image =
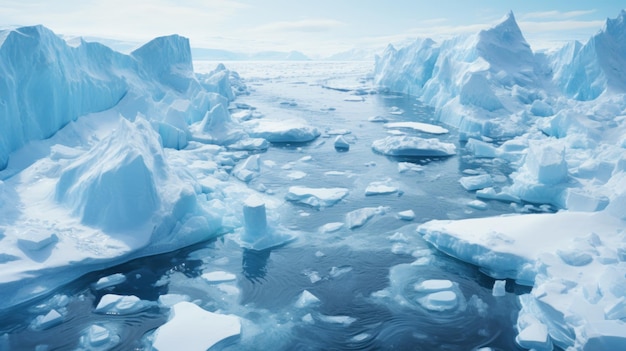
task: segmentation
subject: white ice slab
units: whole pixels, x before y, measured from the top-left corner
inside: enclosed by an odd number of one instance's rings
[[[437,139],[426,139],[418,137],[408,136],[389,136],[385,138],[377,140],[372,143],[372,147],[374,151],[381,153],[385,155],[394,156],[425,157],[439,157],[450,156],[456,154],[456,148],[454,144],[442,142]]]
[[[311,188],[300,186],[291,186],[289,189],[285,197],[287,200],[308,205],[316,208],[329,207],[340,201],[348,195],[349,191],[345,188]]]
[[[390,129],[404,128],[411,129],[422,132],[432,134],[444,134],[449,133],[448,129],[435,125],[425,123],[417,122],[394,122],[390,123],[386,123],[383,127]]]

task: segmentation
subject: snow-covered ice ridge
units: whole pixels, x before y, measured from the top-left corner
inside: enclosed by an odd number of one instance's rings
[[[167,252],[215,237],[240,226],[241,200],[249,192],[243,183],[224,184],[233,165],[248,154],[244,151],[267,147],[265,140],[248,139],[249,131],[232,119],[228,107],[238,94],[248,92],[237,74],[220,65],[208,74],[194,74],[188,39],[175,35],[156,38],[128,55],[118,53],[100,44],[81,41],[72,47],[42,25],[0,31],[0,214],[0,311],[43,294],[88,272],[112,266],[137,257]],[[228,149],[235,142],[236,151]]]
[[[439,249],[453,256],[481,267],[484,272],[498,279],[509,278],[533,287],[531,293],[520,297],[522,309],[517,322],[519,345],[527,349],[550,350],[555,346],[569,350],[626,350],[626,11],[622,10],[616,19],[607,19],[605,27],[585,43],[573,42],[550,52],[534,53],[525,40],[512,13],[496,26],[473,35],[454,38],[438,43],[430,39],[420,39],[400,50],[390,46],[376,62],[375,79],[381,89],[411,94],[435,108],[436,119],[460,130],[466,151],[477,157],[499,159],[515,167],[510,186],[494,187],[487,176],[464,177],[460,184],[483,199],[550,205],[560,210],[556,213],[523,215],[452,221],[430,221],[418,227],[418,232]]]

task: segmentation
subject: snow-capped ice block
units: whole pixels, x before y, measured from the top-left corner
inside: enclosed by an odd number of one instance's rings
[[[355,210],[351,211],[346,214],[346,224],[349,229],[354,229],[360,227],[364,225],[372,218],[377,215],[383,215],[387,212],[387,208],[383,206],[377,207],[368,207]]]
[[[305,308],[320,301],[317,297],[305,289],[300,295],[298,299],[295,304],[296,309],[297,308]]]
[[[425,308],[432,311],[437,311],[439,312],[454,309],[458,306],[458,297],[455,292],[446,290],[432,293],[418,299],[418,302]]]
[[[211,272],[203,273],[201,277],[208,282],[213,284],[215,283],[219,283],[232,281],[236,280],[236,275],[228,272],[222,271],[213,271]]]
[[[243,211],[244,217],[244,231],[241,238],[244,242],[253,243],[257,241],[267,234],[267,220],[265,203],[258,195],[251,195],[244,203]]]
[[[349,150],[350,146],[350,145],[345,139],[342,135],[338,135],[335,139],[334,144],[335,149],[342,151],[346,151]]]
[[[408,210],[404,211],[398,212],[398,218],[399,218],[406,221],[411,221],[415,218],[415,214],[413,210]]]
[[[90,349],[99,350],[110,349],[119,343],[120,337],[106,327],[96,324],[94,324],[87,328],[84,333],[80,339],[80,346],[84,349]]]
[[[207,74],[198,74],[197,76],[200,83],[207,91],[217,93],[225,97],[230,101],[233,101],[235,99],[235,95],[233,91],[233,87],[231,85],[231,73],[224,65],[220,63],[213,71]]]
[[[482,189],[493,186],[493,180],[489,174],[482,174],[484,175],[469,176],[460,178],[459,182],[467,191],[471,191],[475,190]]]
[[[349,190],[345,188],[311,188],[300,186],[293,186],[288,189],[288,192],[285,197],[287,200],[308,205],[316,208],[329,207],[340,201],[349,194]]]
[[[419,122],[393,122],[391,123],[385,123],[384,127],[388,129],[397,129],[402,128],[411,129],[422,132],[432,134],[445,134],[449,132],[449,130],[445,128],[435,125]]]
[[[250,136],[259,138],[263,138],[273,143],[296,143],[312,141],[321,135],[318,129],[302,121],[296,120],[264,120],[250,121],[245,124],[249,129]]]
[[[172,307],[168,322],[158,328],[154,334],[153,348],[160,351],[164,351],[187,350],[191,351],[195,350],[204,351],[209,349],[221,342],[241,334],[241,321],[238,316],[220,314],[207,311],[190,302],[180,302]]]
[[[454,144],[442,142],[434,138],[430,139],[426,139],[418,137],[408,136],[389,136],[383,139],[375,140],[372,144],[372,149],[375,151],[385,155],[394,156],[427,157],[442,157],[454,155],[456,154],[456,148]]]
[[[56,199],[72,208],[75,214],[80,217],[83,223],[100,227],[106,230],[119,230],[139,227],[150,219],[160,206],[160,201],[155,178],[165,176],[167,172],[163,154],[158,137],[147,121],[138,119],[134,124],[122,119],[116,131],[78,159],[63,171],[56,186]]]
[[[48,329],[59,324],[63,323],[63,317],[57,310],[53,309],[48,312],[48,313],[44,315],[40,315],[35,318],[31,324],[31,328],[37,330],[41,330]]]
[[[474,138],[470,138],[466,144],[466,149],[473,153],[475,157],[484,158],[494,158],[500,156],[500,150],[491,144]]]
[[[244,182],[248,182],[258,176],[261,168],[260,157],[258,154],[250,156],[245,160],[236,165],[232,173],[236,178]]]
[[[114,106],[126,93],[128,89],[127,82],[117,73],[117,69],[125,68],[132,69],[133,63],[130,57],[116,52],[100,44],[81,42],[77,47],[72,47],[44,26],[33,26],[0,31],[2,42],[0,46],[0,94],[4,102],[0,105],[0,169],[5,168],[10,154],[30,141],[48,138],[65,125],[83,115],[108,109]]]
[[[393,185],[389,179],[385,181],[376,181],[372,182],[366,187],[365,192],[365,196],[380,195],[384,195],[397,193],[399,191],[397,187]]]
[[[142,70],[151,78],[175,89],[180,92],[185,92],[194,81],[191,52],[188,39],[177,35],[171,35],[156,38],[145,44],[131,53],[131,56],[135,58],[141,65]]]
[[[506,192],[498,192],[492,187],[487,187],[487,188],[476,190],[476,196],[483,199],[496,200],[506,202],[521,202],[520,198],[516,196]]]
[[[133,295],[123,295],[107,294],[102,296],[94,311],[95,313],[119,315],[123,315],[135,313],[144,309],[150,305],[150,302],[144,301]]]
[[[468,202],[467,206],[478,210],[484,210],[488,209],[488,204],[480,200],[473,200],[469,202]]]
[[[516,341],[519,346],[526,349],[530,349],[540,351],[549,351],[553,350],[553,346],[551,340],[549,336],[547,327],[543,324],[537,321],[537,322],[530,324],[520,331],[516,338]]]
[[[120,284],[126,281],[126,277],[124,274],[120,273],[116,273],[111,275],[100,278],[97,282],[92,285],[95,290],[100,290],[113,286]]]

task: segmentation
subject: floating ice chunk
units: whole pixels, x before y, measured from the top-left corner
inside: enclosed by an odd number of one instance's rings
[[[309,313],[302,317],[302,321],[305,323],[310,324],[314,324],[314,320],[311,314]]]
[[[316,208],[329,207],[335,204],[348,195],[349,191],[345,188],[310,188],[299,186],[291,186],[289,189],[285,197],[287,200],[308,205]]]
[[[57,235],[53,233],[37,232],[33,231],[29,231],[21,235],[17,242],[18,246],[25,251],[39,251],[49,246],[54,245],[60,240]]]
[[[375,140],[372,144],[373,150],[382,154],[392,156],[434,157],[441,157],[455,155],[456,153],[456,148],[453,144],[442,142],[437,139],[426,139],[418,137],[408,136],[389,136],[383,139]]]
[[[404,211],[398,212],[398,217],[403,220],[407,221],[411,221],[415,218],[415,214],[413,210],[408,210]]]
[[[398,192],[398,188],[394,186],[390,185],[390,181],[377,181],[369,183],[365,190],[365,196],[379,195],[383,195],[392,194]]]
[[[349,150],[350,146],[350,145],[341,134],[335,138],[334,145],[335,149],[340,150]]]
[[[425,296],[417,299],[418,303],[428,310],[440,312],[455,309],[459,304],[457,294],[453,291],[447,290],[431,293]]]
[[[376,215],[380,215],[385,213],[387,209],[383,205],[378,207],[371,207],[363,208],[351,211],[346,214],[346,224],[349,229],[357,228],[362,226],[368,221]]]
[[[352,271],[354,269],[350,266],[346,266],[336,267],[334,266],[330,269],[329,276],[333,278],[337,278],[348,273]]]
[[[241,320],[236,316],[213,313],[205,310],[190,302],[180,302],[172,307],[172,311],[169,320],[155,331],[154,338],[153,347],[159,351],[196,350],[206,351],[221,341],[241,334]]]
[[[414,285],[414,290],[418,292],[424,292],[428,293],[435,292],[452,289],[454,286],[453,282],[449,280],[439,279],[432,279],[426,280],[421,282]]]
[[[100,278],[97,282],[92,285],[95,290],[99,290],[103,289],[120,284],[126,281],[126,277],[124,274],[120,273],[116,273],[111,275]]]
[[[260,138],[243,138],[234,143],[228,145],[227,148],[231,150],[257,151],[261,151],[269,149],[269,143],[266,139]]]
[[[287,174],[287,177],[293,180],[297,180],[302,179],[307,176],[307,173],[300,171],[292,171]]]
[[[548,333],[547,327],[540,322],[536,321],[536,322],[530,324],[520,331],[516,339],[517,344],[521,347],[526,349],[530,349],[540,351],[549,351],[553,349],[552,343]]]
[[[402,115],[404,112],[405,111],[396,106],[394,106],[389,109],[389,113],[393,115]]]
[[[233,171],[233,175],[240,180],[244,182],[248,182],[258,176],[260,171],[260,157],[257,153],[257,155],[253,155],[249,157],[244,161],[238,164]]]
[[[494,283],[492,290],[492,295],[495,297],[501,297],[506,295],[506,289],[505,291],[506,284],[506,280],[496,280]]]
[[[236,275],[228,272],[222,271],[212,271],[214,272],[210,272],[202,274],[202,278],[208,282],[211,283],[219,283],[232,281],[236,280]]]
[[[404,128],[411,129],[422,132],[432,134],[445,134],[449,132],[449,130],[445,128],[435,125],[425,123],[417,122],[394,122],[392,123],[387,123],[383,126],[389,129]]]
[[[501,152],[491,144],[474,138],[470,138],[466,144],[465,148],[474,154],[475,157],[482,158],[494,158],[499,156]]]
[[[389,119],[386,117],[381,115],[377,115],[369,118],[368,121],[378,123],[385,123],[389,122]]]
[[[351,102],[362,102],[366,100],[361,96],[353,95],[345,98],[344,97],[344,101]]]
[[[469,207],[480,210],[486,210],[488,207],[487,203],[484,202],[479,200],[473,200],[468,203],[468,205]]]
[[[530,144],[524,167],[526,171],[536,179],[540,183],[549,185],[561,183],[567,180],[568,174],[567,164],[565,158],[565,149],[556,145],[535,142]]]
[[[459,180],[460,184],[468,191],[479,190],[477,189],[482,189],[493,186],[493,180],[489,174],[480,175],[463,177]]]
[[[136,296],[132,295],[125,295],[105,294],[100,300],[94,311],[95,313],[110,314],[120,315],[131,314],[142,310],[148,306],[148,302],[141,300]]]
[[[475,195],[479,198],[491,200],[496,200],[506,202],[520,202],[520,200],[517,196],[504,192],[498,192],[492,187],[488,187],[486,188],[477,190]]]
[[[312,284],[314,284],[322,280],[322,278],[319,273],[320,272],[315,271],[305,270],[303,273],[304,275],[308,277]]]
[[[245,200],[243,209],[244,219],[244,231],[241,238],[243,242],[253,243],[258,241],[268,234],[267,221],[265,203],[258,195],[252,195]]]
[[[332,223],[328,223],[320,227],[319,231],[323,233],[330,233],[335,232],[341,229],[344,225],[344,223],[342,222],[330,222]]]
[[[163,305],[164,306],[170,307],[180,302],[186,301],[190,301],[190,297],[188,295],[178,294],[163,294],[165,295],[160,295],[158,299],[159,304]]]
[[[50,328],[63,322],[63,317],[57,310],[53,309],[46,314],[37,316],[33,322],[30,327],[36,330],[42,330]]]
[[[416,172],[418,173],[423,172],[424,168],[423,166],[414,163],[406,162],[399,162],[398,165],[398,172],[401,173],[412,172]]]
[[[91,350],[101,350],[110,349],[119,343],[120,337],[112,332],[107,328],[97,324],[93,324],[88,328],[86,330],[80,339],[80,344],[82,349]]]
[[[297,308],[305,308],[311,305],[320,301],[317,297],[306,290],[304,290],[300,295],[298,299],[295,304],[296,309]]]
[[[260,120],[256,121],[245,122],[250,128],[250,134],[252,137],[263,138],[273,143],[307,142],[315,139],[321,135],[318,129],[307,124],[301,121],[291,120]]]
[[[349,326],[350,325],[356,321],[356,318],[348,316],[337,316],[319,315],[319,319],[322,321],[327,323],[338,324],[345,326]]]

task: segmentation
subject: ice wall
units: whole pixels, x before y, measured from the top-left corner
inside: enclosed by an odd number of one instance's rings
[[[48,138],[69,122],[82,115],[107,109],[115,105],[127,93],[128,85],[119,69],[133,69],[133,61],[128,57],[99,44],[82,42],[78,47],[70,47],[61,39],[48,29],[42,26],[31,26],[0,32],[0,126],[0,169],[6,167],[10,153],[32,140]]]

